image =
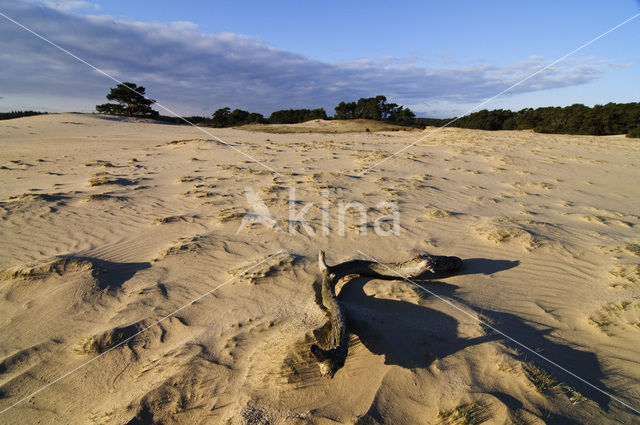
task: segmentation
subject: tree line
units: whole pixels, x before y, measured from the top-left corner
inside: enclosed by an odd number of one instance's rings
[[[206,119],[205,123],[214,127],[226,127],[257,123],[264,124],[290,124],[303,122],[315,119],[329,119],[323,108],[313,109],[292,109],[275,111],[266,119],[262,114],[238,109],[231,110],[228,106],[215,111],[210,119]]]
[[[589,107],[582,104],[576,104],[565,107],[554,107],[526,108],[516,112],[501,109],[495,110],[482,110],[456,119],[450,126],[473,129],[490,130],[520,130],[531,129],[536,132],[543,133],[590,135],[608,135],[625,134],[629,137],[640,137],[640,102],[623,104],[611,103]],[[452,120],[448,119],[422,119],[418,119],[423,125],[442,126]]]
[[[411,110],[395,103],[389,103],[384,95],[380,95],[373,97],[363,98],[350,102],[340,102],[334,109],[336,114],[330,118],[323,108],[311,109],[290,109],[274,111],[267,119],[259,113],[225,107],[216,110],[210,118],[202,117],[188,117],[189,121],[195,124],[208,125],[221,128],[256,123],[285,124],[299,123],[315,119],[335,119],[339,120],[366,119],[388,122],[401,125],[419,127],[449,125],[455,127],[486,130],[517,130],[532,129],[536,132],[590,135],[604,135],[625,134],[629,137],[640,137],[640,103],[635,103],[596,105],[591,108],[581,104],[576,104],[566,107],[556,107],[526,108],[516,112],[501,109],[495,110],[483,110],[453,119],[417,118]],[[161,116],[150,107],[155,101],[145,96],[145,88],[129,82],[125,82],[110,90],[106,97],[118,103],[96,105],[96,110],[100,113],[131,116],[149,117],[175,123],[185,123],[180,118]]]
[[[23,111],[0,112],[0,120],[14,119],[15,118],[25,117],[37,115],[46,114],[46,112],[39,112],[30,110],[26,110],[24,111]]]
[[[336,114],[332,117],[328,116],[324,108],[310,109],[289,109],[275,111],[267,118],[257,113],[251,113],[238,109],[232,111],[227,107],[216,110],[208,123],[216,127],[226,127],[254,123],[287,124],[300,123],[316,119],[336,119],[340,120],[357,119],[368,119],[388,122],[401,125],[415,125],[415,114],[409,109],[395,103],[388,103],[385,96],[379,95],[371,98],[361,98],[357,101],[345,103],[341,102],[334,108]]]
[[[554,107],[526,108],[516,112],[508,110],[483,110],[457,118],[438,119],[432,118],[417,118],[411,110],[395,103],[387,103],[386,98],[382,95],[369,98],[362,98],[355,102],[340,102],[335,108],[335,116],[328,117],[322,108],[312,110],[306,109],[295,109],[276,111],[266,120],[261,114],[252,114],[237,109],[231,113],[227,107],[215,112],[212,120],[207,120],[203,123],[219,127],[235,126],[251,123],[287,124],[304,122],[314,119],[336,119],[340,120],[359,119],[368,119],[388,122],[400,125],[424,128],[428,126],[440,127],[454,120],[449,126],[463,128],[494,131],[499,130],[533,130],[540,133],[591,135],[610,135],[625,134],[629,137],[640,137],[640,102],[619,104],[611,103],[590,107],[580,104],[576,104],[566,107]],[[218,114],[219,111],[226,111],[226,114]]]
[[[189,121],[193,123],[209,125],[216,127],[227,127],[255,123],[286,124],[299,123],[316,119],[331,119],[323,108],[311,109],[290,109],[274,111],[267,119],[260,113],[224,107],[215,111],[210,118],[200,117],[189,117]],[[177,117],[162,116],[150,107],[156,101],[147,97],[145,88],[130,82],[123,82],[112,88],[106,96],[107,100],[117,102],[96,105],[96,111],[103,114],[153,118],[175,123],[180,123],[185,121]],[[416,125],[415,114],[409,109],[395,103],[388,103],[386,97],[381,94],[375,97],[363,98],[353,102],[340,102],[335,108],[335,115],[332,119],[368,119],[389,122],[402,125]]]
[[[290,109],[274,111],[267,119],[259,113],[226,107],[216,110],[210,118],[198,116],[186,117],[190,123],[218,127],[229,127],[255,123],[272,124],[288,124],[299,123],[315,119],[335,119],[339,120],[368,119],[415,127],[435,126],[439,127],[444,125],[463,128],[486,130],[524,130],[531,129],[535,132],[588,135],[606,135],[625,134],[629,137],[640,138],[640,102],[628,103],[611,103],[589,107],[582,104],[576,104],[566,107],[554,107],[526,108],[515,112],[501,109],[493,110],[482,110],[454,119],[417,118],[411,110],[395,103],[388,103],[385,96],[380,95],[373,97],[363,98],[350,102],[340,102],[334,109],[336,114],[331,118],[323,108],[311,109]],[[186,124],[182,118],[161,115],[150,107],[156,102],[147,97],[145,88],[130,82],[124,82],[111,89],[106,98],[116,102],[96,105],[97,112],[104,114],[151,118],[177,124]],[[8,119],[41,114],[35,111],[13,111],[0,114],[0,119]]]

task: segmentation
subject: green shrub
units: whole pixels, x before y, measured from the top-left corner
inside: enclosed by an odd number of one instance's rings
[[[628,131],[626,137],[631,138],[640,138],[640,126],[633,128]]]

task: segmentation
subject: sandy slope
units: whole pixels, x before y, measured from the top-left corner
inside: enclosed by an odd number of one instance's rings
[[[379,121],[364,119],[357,119],[345,121],[341,120],[336,121],[316,119],[302,123],[278,125],[272,124],[249,124],[238,127],[239,129],[249,131],[254,131],[266,133],[277,133],[281,134],[288,133],[341,133],[362,132],[385,131],[419,131],[419,129],[411,129],[401,126]]]
[[[639,419],[632,411],[478,323],[481,319],[631,406],[640,410],[640,246],[639,144],[623,137],[584,137],[445,129],[359,178],[357,173],[415,140],[421,132],[271,134],[225,129],[214,133],[282,174],[278,176],[193,128],[62,113],[0,122],[0,270],[0,409],[4,409],[90,359],[96,360],[0,416],[0,423],[257,423],[261,424],[302,423],[473,423],[630,423]],[[333,380],[324,380],[306,355],[311,333],[325,318],[313,298],[317,250],[326,249],[330,263],[367,254],[382,261],[403,261],[418,252],[461,256],[466,266],[459,275],[421,281],[431,294],[402,281],[354,280],[343,287],[340,295],[350,314],[355,333],[347,362]],[[238,231],[244,212],[252,212],[244,193],[247,187],[262,199],[283,232],[256,223]],[[401,234],[383,237],[374,231],[374,221],[390,211],[377,204],[386,201],[399,205]],[[348,213],[343,236],[338,225],[340,202],[360,201],[367,210],[368,231],[361,235],[357,214]],[[101,357],[97,354],[224,282],[224,286]],[[297,212],[313,201],[305,217],[317,233],[311,236],[302,226],[288,223],[290,188],[296,188]],[[322,203],[328,203],[330,232],[321,234]],[[244,276],[228,281],[243,270],[280,251]],[[458,310],[433,295],[447,298]]]

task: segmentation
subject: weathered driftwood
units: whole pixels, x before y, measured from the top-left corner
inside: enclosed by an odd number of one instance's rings
[[[413,259],[400,263],[380,263],[363,260],[353,260],[330,266],[326,264],[324,251],[319,252],[319,267],[322,275],[321,290],[322,304],[327,311],[328,319],[326,324],[316,332],[317,344],[312,344],[310,348],[311,356],[318,364],[323,377],[329,379],[344,365],[348,353],[349,333],[345,309],[338,300],[335,293],[335,287],[338,281],[347,276],[354,277],[368,277],[382,279],[391,279],[416,278],[428,273],[449,272],[459,270],[462,266],[462,260],[457,257],[418,255]]]

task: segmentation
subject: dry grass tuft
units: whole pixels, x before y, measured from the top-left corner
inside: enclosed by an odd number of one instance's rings
[[[102,160],[95,160],[85,163],[85,166],[89,167],[94,166],[98,166],[107,168],[111,167],[115,167],[114,166],[111,162]]]
[[[117,177],[105,172],[100,172],[95,174],[89,179],[88,183],[90,187],[105,185],[114,185],[125,186],[137,184],[137,180],[132,180],[125,178]]]
[[[589,323],[599,328],[601,331],[610,336],[614,335],[614,327],[624,327],[625,324],[634,326],[636,329],[640,327],[640,301],[633,299],[631,300],[624,300],[616,302],[611,302],[604,305],[594,314],[589,317]]]
[[[627,244],[625,247],[625,251],[626,250],[633,254],[633,255],[640,256],[640,244],[632,243],[631,244]]]
[[[160,254],[159,258],[163,258],[169,256],[187,252],[195,252],[201,249],[200,238],[197,236],[192,236],[178,239],[175,243]],[[158,261],[157,257],[154,261]]]
[[[242,211],[235,207],[231,207],[229,208],[224,208],[218,212],[217,219],[219,223],[223,223],[241,218],[246,214]]]
[[[452,409],[439,411],[438,418],[440,419],[439,424],[454,425],[475,425],[480,424],[490,419],[490,414],[488,406],[480,402],[472,402],[460,405]]]
[[[427,210],[427,216],[433,218],[443,218],[451,216],[454,214],[452,211],[444,209],[432,208],[431,208]]]
[[[100,186],[101,185],[112,184],[114,181],[110,176],[105,173],[98,173],[91,177],[88,182],[90,187]]]
[[[184,220],[182,216],[167,216],[169,217],[157,218],[154,221],[154,223],[159,224],[164,224],[176,222]]]
[[[89,202],[100,201],[111,200],[122,201],[126,200],[126,197],[120,196],[116,196],[106,193],[102,193],[100,194],[92,194],[83,199],[85,200],[83,201]]]
[[[550,373],[538,367],[531,363],[523,363],[523,371],[526,377],[539,393],[546,397],[562,394],[566,395],[571,403],[575,405],[583,403],[587,400],[584,396],[568,385],[559,381]]]
[[[77,354],[84,355],[95,355],[103,353],[108,350],[113,348],[124,341],[137,333],[141,327],[140,324],[134,324],[124,327],[117,327],[106,331],[100,334],[87,337],[80,341],[78,345],[74,350]]]
[[[90,261],[64,257],[57,257],[51,260],[39,263],[24,265],[0,271],[0,279],[4,280],[13,279],[23,280],[42,279],[54,273],[61,275],[66,272],[73,271],[91,271],[93,276],[107,271],[96,266]]]

